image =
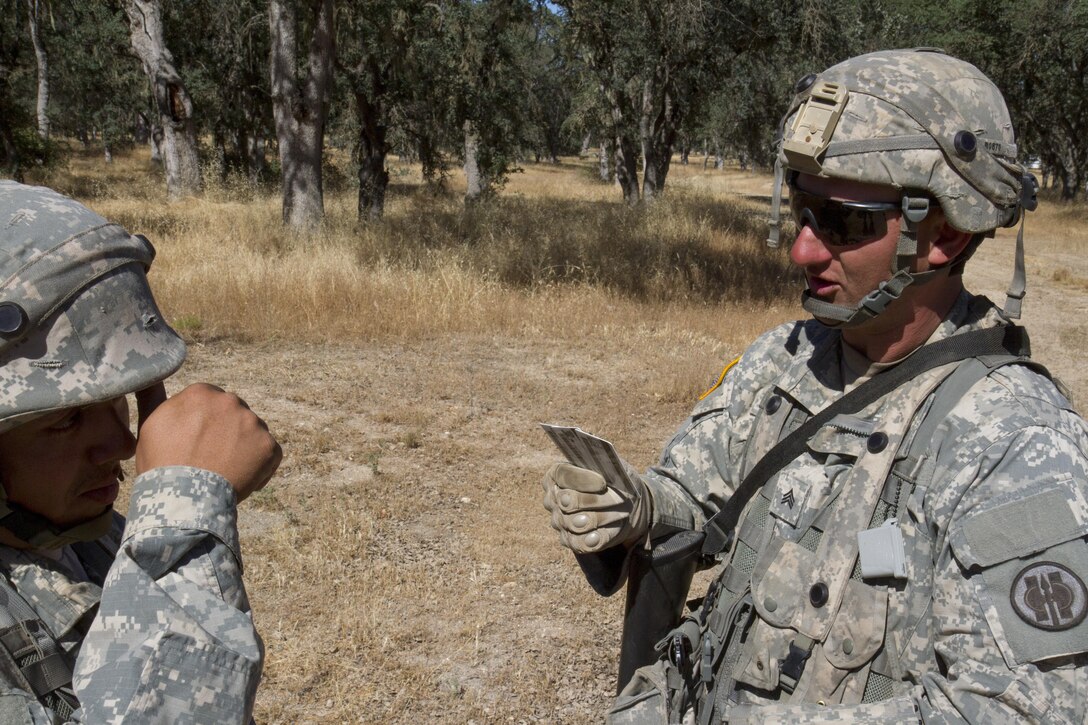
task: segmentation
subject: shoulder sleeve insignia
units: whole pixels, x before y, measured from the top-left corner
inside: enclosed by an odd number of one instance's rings
[[[721,385],[730,369],[740,361],[741,357],[738,357],[726,365],[716,383],[709,389],[698,397],[700,401],[712,394]]]
[[[1055,631],[1070,629],[1080,623],[1088,613],[1088,589],[1082,579],[1066,567],[1054,562],[1044,561],[1033,563],[1021,570],[1013,581],[1010,596],[1012,606],[1017,615],[1028,624],[1039,629]]]

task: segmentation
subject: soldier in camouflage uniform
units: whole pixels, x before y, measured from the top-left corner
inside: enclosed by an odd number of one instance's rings
[[[681,530],[706,530],[702,551],[723,565],[702,606],[663,642],[661,660],[634,673],[609,714],[612,722],[986,722],[1084,723],[1088,714],[1088,427],[1041,367],[1013,354],[977,356],[928,368],[853,412],[821,417],[789,458],[766,465],[771,472],[737,510],[732,499],[771,448],[852,392],[925,360],[935,349],[994,332],[1008,340],[1023,295],[1022,226],[1012,289],[1004,310],[963,290],[960,273],[971,252],[999,226],[1013,226],[1034,203],[1034,182],[1017,163],[1013,130],[1002,95],[977,68],[936,51],[885,51],[858,57],[801,80],[781,130],[775,203],[785,180],[798,233],[790,257],[808,279],[802,305],[816,318],[773,329],[755,342],[698,405],[667,447],[658,466],[639,478],[636,490],[623,489],[592,472],[561,463],[544,478],[545,503],[565,545],[619,582],[632,550]],[[706,524],[734,509],[731,525]]]
[[[155,252],[146,239],[128,233],[74,201],[46,189],[0,181],[0,561],[0,723],[119,722],[220,723],[249,722],[263,661],[263,648],[252,621],[243,583],[235,504],[266,483],[279,465],[280,449],[263,422],[237,398],[209,385],[194,385],[167,400],[162,381],[181,367],[186,348],[158,311],[145,276]],[[136,473],[127,521],[113,510],[123,460],[136,455]],[[139,438],[130,433],[126,396],[134,392],[139,410]]]

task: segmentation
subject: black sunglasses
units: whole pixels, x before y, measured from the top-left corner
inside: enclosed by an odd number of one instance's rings
[[[791,185],[789,195],[789,204],[792,216],[799,229],[807,225],[829,246],[848,246],[880,238],[887,233],[887,212],[901,210],[901,203],[880,202],[837,201],[801,190]]]

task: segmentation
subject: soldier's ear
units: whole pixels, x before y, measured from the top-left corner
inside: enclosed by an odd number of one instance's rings
[[[931,268],[943,266],[958,258],[967,247],[973,236],[970,232],[965,232],[954,228],[942,214],[935,221],[934,235],[927,254],[929,264]]]

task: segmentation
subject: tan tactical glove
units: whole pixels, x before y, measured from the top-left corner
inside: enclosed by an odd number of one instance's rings
[[[630,491],[608,485],[600,474],[568,463],[558,463],[549,470],[543,481],[545,508],[552,513],[552,525],[560,534],[561,543],[577,554],[595,553],[607,548],[630,543],[646,535],[651,523],[651,498],[644,485],[635,477],[638,490]]]

